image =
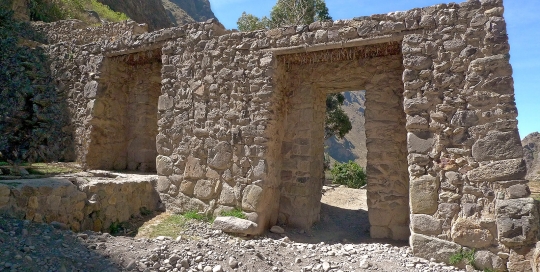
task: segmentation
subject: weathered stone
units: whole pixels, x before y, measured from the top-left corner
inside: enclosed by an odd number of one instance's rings
[[[424,235],[413,233],[410,238],[410,244],[412,248],[414,255],[422,258],[429,259],[433,259],[438,262],[448,262],[450,256],[460,251],[462,247],[458,244],[440,239]]]
[[[257,211],[257,209],[262,208],[258,206],[260,199],[263,192],[262,188],[256,185],[248,185],[244,190],[243,194],[242,203],[242,209],[248,211]]]
[[[439,180],[435,177],[429,175],[425,175],[411,180],[410,191],[410,205],[411,213],[416,214],[432,214],[437,211],[438,203],[438,196]]]
[[[227,184],[228,183],[223,183],[221,192],[220,196],[218,200],[218,203],[224,205],[234,205],[236,202],[235,193],[234,188]]]
[[[187,159],[185,168],[184,173],[184,177],[187,178],[198,179],[203,177],[204,175],[204,171],[203,167],[200,163],[200,159],[190,156]]]
[[[409,153],[414,153],[427,154],[432,149],[434,142],[433,136],[429,133],[425,132],[421,133],[411,133],[411,132],[407,134],[407,146]]]
[[[454,115],[451,120],[451,124],[457,126],[466,127],[470,127],[476,125],[479,119],[474,111],[457,111]]]
[[[473,182],[492,181],[515,180],[524,178],[526,174],[526,167],[525,162],[521,159],[512,159],[508,160],[504,160],[493,162],[483,166],[481,166],[468,172],[467,175],[468,179]]]
[[[493,131],[495,132],[488,133],[486,137],[478,140],[472,147],[472,156],[478,161],[482,161],[499,160],[521,158],[523,157],[523,152],[517,131],[507,132],[503,132]]]
[[[507,188],[506,189],[506,198],[508,199],[523,198],[528,197],[531,193],[528,185],[526,184],[514,184],[516,185],[512,185]]]
[[[160,155],[156,157],[156,165],[157,171],[159,175],[168,176],[172,174],[173,172],[173,164],[172,160],[168,157]]]
[[[462,218],[458,218],[458,220],[453,224],[451,232],[452,240],[457,243],[463,246],[474,248],[484,248],[490,246],[493,242],[493,236],[489,230],[484,228],[479,222],[474,221],[474,219]]]
[[[495,254],[489,251],[485,250],[479,250],[481,251],[476,251],[474,257],[474,263],[475,267],[479,270],[488,271],[486,270],[497,271],[504,271],[505,267],[505,264],[503,260]]]
[[[419,234],[430,235],[439,235],[442,231],[442,226],[441,221],[429,215],[419,214],[411,214],[411,225],[412,231]]]
[[[219,182],[215,180],[198,180],[195,185],[194,190],[194,196],[202,200],[206,200],[214,198],[216,194],[217,188],[216,188],[219,184]]]
[[[93,80],[91,81],[89,81],[84,87],[84,96],[87,98],[95,98],[97,95],[98,82],[97,82]]]
[[[497,200],[496,205],[496,221],[498,233],[498,240],[502,243],[509,247],[527,245],[536,242],[534,238],[538,233],[538,212],[536,207],[532,198],[521,198],[519,199]]]
[[[234,233],[248,235],[256,234],[257,224],[251,221],[230,216],[217,216],[212,224],[212,228],[221,230],[228,233]]]
[[[226,169],[230,167],[232,163],[232,149],[229,143],[224,142],[220,142],[213,148],[209,152],[208,165],[213,168],[218,169]]]

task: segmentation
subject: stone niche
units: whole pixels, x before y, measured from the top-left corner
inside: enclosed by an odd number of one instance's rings
[[[160,50],[149,51],[107,58],[103,62],[100,79],[96,81],[91,81],[86,85],[95,85],[95,101],[93,107],[92,129],[86,162],[86,166],[91,169],[124,170],[148,172],[155,172],[157,151],[155,144],[157,132],[157,114],[158,98],[161,92],[161,54]]]

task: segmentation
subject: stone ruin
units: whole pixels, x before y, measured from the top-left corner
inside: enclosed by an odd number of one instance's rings
[[[530,260],[538,235],[538,213],[524,177],[526,172],[517,126],[512,73],[502,0],[470,0],[460,4],[442,4],[408,11],[244,33],[226,30],[215,20],[147,33],[145,26],[130,22],[86,29],[77,20],[35,25],[47,35],[52,72],[60,92],[65,94],[70,110],[73,146],[66,146],[87,169],[157,171],[155,186],[167,210],[174,212],[193,210],[216,214],[240,207],[258,227],[254,233],[260,233],[276,223],[308,229],[318,219],[323,181],[323,147],[325,100],[327,93],[366,89],[367,191],[371,238],[409,239],[414,255],[443,262],[463,248],[475,248],[479,268],[519,271],[531,268]]]

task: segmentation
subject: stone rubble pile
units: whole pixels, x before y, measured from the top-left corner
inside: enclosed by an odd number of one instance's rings
[[[71,271],[76,268],[85,271],[202,271],[206,272],[241,271],[357,271],[461,271],[454,267],[411,256],[411,248],[404,246],[393,246],[389,244],[372,243],[364,244],[328,243],[308,244],[295,242],[284,236],[269,235],[250,240],[241,239],[209,228],[208,223],[198,222],[190,223],[187,230],[178,238],[160,236],[153,239],[124,237],[89,231],[78,233],[57,229],[50,225],[12,219],[0,218],[0,271]]]

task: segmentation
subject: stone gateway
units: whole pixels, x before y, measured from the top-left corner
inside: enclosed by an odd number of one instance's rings
[[[259,234],[277,223],[307,228],[319,219],[322,180],[325,98],[328,93],[366,89],[367,196],[372,238],[409,239],[415,255],[446,262],[449,256],[465,248],[474,250],[485,269],[518,271],[532,266],[529,261],[538,236],[538,211],[529,194],[517,125],[512,73],[502,0],[471,0],[460,4],[442,4],[408,11],[244,33],[226,30],[214,20],[147,33],[144,25],[129,22],[85,29],[77,20],[35,25],[46,34],[49,43],[46,47],[58,88],[68,99],[75,146],[69,146],[86,168],[149,171],[157,171],[158,179],[155,186],[168,210],[175,212],[194,210],[215,214],[236,208],[242,209],[255,224],[250,231]]]

